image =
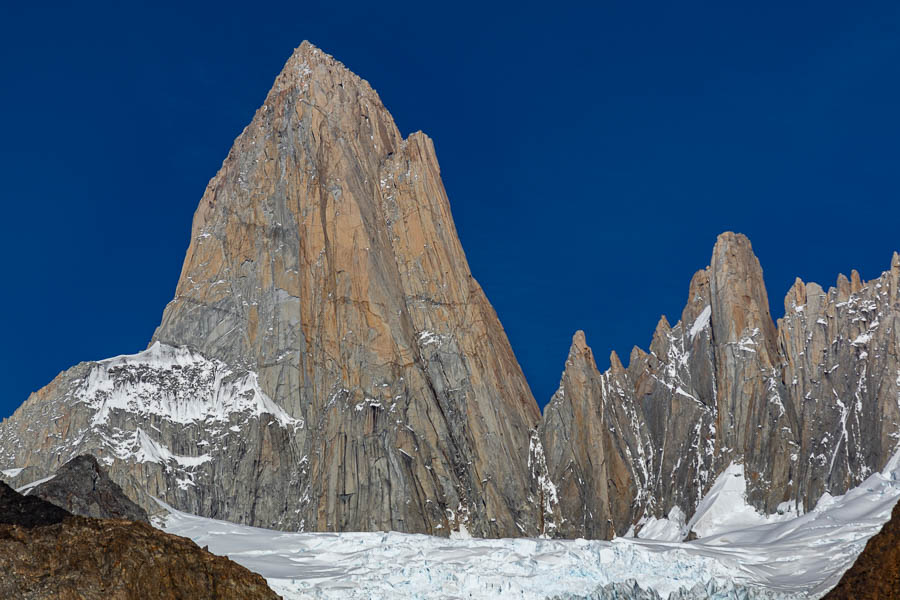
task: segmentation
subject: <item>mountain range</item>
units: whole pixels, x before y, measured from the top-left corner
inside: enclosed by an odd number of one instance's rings
[[[840,495],[882,469],[897,451],[900,423],[900,254],[879,278],[864,283],[855,271],[828,289],[797,280],[784,300],[785,317],[773,322],[760,264],[747,237],[730,232],[718,237],[708,266],[693,275],[680,322],[660,321],[647,350],[634,347],[626,366],[614,352],[602,374],[582,332],[575,333],[558,389],[542,416],[493,307],[473,277],[458,238],[432,141],[420,131],[404,138],[371,85],[306,41],[290,57],[259,110],[237,140],[200,200],[177,289],[146,351],[74,366],[35,393],[0,427],[0,472],[14,487],[42,480],[76,455],[94,454],[122,490],[152,516],[163,510],[156,498],[183,512],[244,524],[291,531],[394,531],[443,535],[463,530],[482,537],[550,536],[605,538],[665,530],[673,540],[705,536],[711,511],[697,510],[722,477],[739,480],[748,504],[762,514],[805,513],[825,495]]]

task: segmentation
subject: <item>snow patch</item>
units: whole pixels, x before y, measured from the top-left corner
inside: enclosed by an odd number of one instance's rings
[[[128,412],[144,418],[158,416],[175,423],[184,424],[199,422],[229,422],[236,414],[248,418],[269,414],[284,427],[303,427],[303,421],[292,418],[260,389],[256,372],[235,373],[221,361],[207,359],[185,348],[177,348],[155,342],[151,347],[140,353],[115,357],[97,363],[76,392],[75,397],[96,411],[92,421],[94,427],[106,424],[112,411]]]
[[[707,305],[693,323],[690,329],[689,334],[692,341],[698,333],[699,333],[709,325],[711,314],[711,306]]]
[[[17,492],[24,495],[28,495],[34,488],[41,484],[51,480],[56,475],[50,475],[50,476],[37,480],[16,489]]]
[[[685,527],[685,514],[679,507],[675,506],[669,512],[667,518],[660,519],[653,517],[648,517],[636,536],[641,539],[645,539],[676,542],[683,540],[686,534]]]
[[[762,525],[782,519],[784,515],[763,515],[746,502],[746,482],[743,464],[732,463],[718,477],[709,491],[700,502],[687,527],[687,531],[693,531],[700,538],[740,529]]]
[[[851,345],[856,346],[864,345],[868,343],[872,338],[871,333],[867,332],[862,334],[861,334],[851,342]]]

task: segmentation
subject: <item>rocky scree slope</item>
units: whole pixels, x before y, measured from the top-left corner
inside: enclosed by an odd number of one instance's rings
[[[309,531],[388,530],[442,534],[463,527],[480,536],[536,535],[539,531],[539,491],[528,464],[528,447],[541,415],[495,313],[473,277],[457,237],[431,139],[419,132],[404,139],[373,88],[331,57],[305,42],[291,56],[267,97],[206,189],[194,218],[192,236],[173,301],[168,304],[150,347],[144,353],[74,366],[34,395],[0,427],[0,466],[16,484],[47,475],[71,457],[88,452],[98,456],[116,482],[147,511],[158,510],[152,496],[191,513],[272,528]]]
[[[709,267],[694,274],[681,320],[673,326],[661,317],[648,352],[634,347],[627,368],[613,352],[609,371],[600,373],[582,332],[575,334],[559,388],[546,409],[540,431],[547,477],[555,486],[557,500],[548,516],[563,537],[611,537],[637,530],[651,518],[668,518],[682,527],[680,537],[697,535],[691,518],[701,498],[730,464],[742,464],[749,504],[764,513],[809,511],[824,494],[840,495],[883,467],[898,449],[900,419],[900,256],[894,255],[890,269],[874,281],[862,282],[855,270],[849,280],[842,275],[829,291],[798,279],[785,298],[785,317],[773,323],[760,266],[746,237],[726,232],[717,239]]]

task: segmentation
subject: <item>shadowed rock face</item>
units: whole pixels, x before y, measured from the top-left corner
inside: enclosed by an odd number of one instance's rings
[[[894,508],[890,519],[884,526],[881,531],[868,540],[864,549],[850,569],[844,574],[836,587],[823,597],[823,600],[900,600],[900,502]]]
[[[146,511],[129,499],[118,485],[112,481],[92,455],[82,455],[73,459],[58,469],[52,479],[33,488],[28,495],[41,498],[77,515],[97,518],[120,519],[150,523]]]
[[[681,320],[673,327],[662,317],[647,353],[635,347],[626,369],[613,353],[610,370],[600,374],[582,333],[576,333],[559,388],[547,408],[540,431],[548,477],[558,490],[559,508],[553,517],[560,533],[567,536],[609,537],[623,534],[644,516],[665,517],[675,507],[689,519],[703,494],[731,462],[744,463],[749,502],[763,512],[774,513],[784,501],[809,511],[824,492],[839,495],[882,468],[896,450],[900,428],[900,331],[900,258],[895,253],[890,270],[871,282],[842,277],[827,293],[817,285],[797,281],[785,299],[785,318],[772,323],[761,268],[746,237],[727,232],[718,238],[709,267],[694,275]]]
[[[461,525],[482,536],[537,534],[540,508],[528,463],[530,434],[541,416],[498,319],[472,274],[458,240],[432,142],[422,132],[403,138],[373,88],[332,58],[305,42],[289,59],[262,106],[240,136],[201,199],[175,298],[166,308],[150,349],[139,355],[80,365],[32,396],[0,429],[0,468],[34,467],[45,475],[76,454],[93,453],[109,468],[111,477],[147,510],[155,510],[152,495],[191,513],[268,527],[309,530],[392,530],[444,534]]]
[[[30,528],[59,523],[69,516],[69,512],[57,506],[38,498],[19,494],[5,483],[0,482],[0,525],[14,525],[25,528]]]

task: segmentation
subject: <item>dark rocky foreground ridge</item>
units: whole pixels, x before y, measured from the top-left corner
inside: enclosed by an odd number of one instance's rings
[[[784,318],[773,323],[760,265],[744,235],[720,235],[708,267],[694,274],[680,323],[660,321],[648,352],[635,347],[627,367],[613,354],[609,371],[600,373],[582,333],[575,336],[560,386],[542,418],[496,315],[469,268],[458,240],[431,139],[419,132],[403,139],[374,90],[331,57],[305,42],[289,59],[263,104],[236,142],[199,203],[179,284],[147,351],[75,366],[35,393],[0,428],[0,469],[16,486],[49,475],[76,454],[95,454],[121,488],[148,512],[159,510],[153,496],[187,512],[270,528],[312,531],[393,530],[444,535],[463,526],[478,536],[558,535],[606,538],[640,526],[646,517],[684,514],[686,536],[698,501],[731,463],[744,465],[749,501],[763,512],[810,508],[824,492],[840,494],[886,464],[900,437],[900,322],[900,257],[875,281],[841,277],[831,290],[798,281],[786,296]]]
[[[837,586],[824,596],[822,600],[900,600],[900,502],[894,508],[890,519],[876,535],[869,539],[863,551],[852,566],[842,577]]]
[[[164,533],[145,523],[78,517],[38,497],[20,495],[0,481],[0,597],[24,600],[133,600],[149,598],[170,599],[277,599],[262,577],[223,557],[212,555],[187,539]]]

